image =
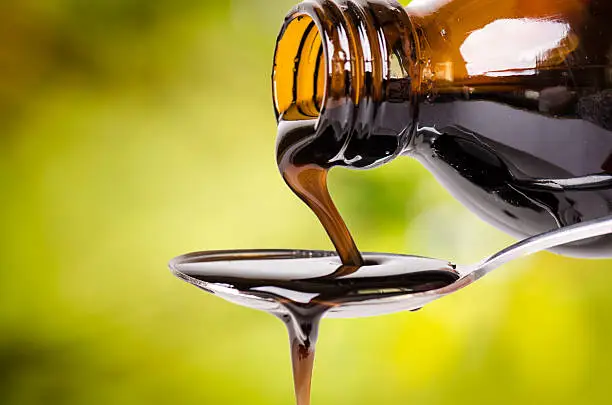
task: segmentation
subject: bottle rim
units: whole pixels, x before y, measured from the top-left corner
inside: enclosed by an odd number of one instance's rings
[[[391,160],[402,152],[415,127],[412,96],[412,71],[414,67],[414,34],[409,17],[400,4],[394,1],[356,0],[310,0],[297,5],[288,14],[280,31],[275,51],[272,78],[272,93],[277,121],[316,120],[315,128],[332,127],[338,139],[344,140],[344,145],[336,155],[337,164],[354,166],[355,156],[344,156],[343,152],[349,148],[352,139],[366,139],[382,131],[386,134],[395,133],[398,138],[397,148],[376,160],[374,164],[368,163],[367,167],[377,166]],[[389,127],[389,121],[385,116],[393,108],[396,112],[399,105],[407,110],[403,122],[394,121],[394,126]]]

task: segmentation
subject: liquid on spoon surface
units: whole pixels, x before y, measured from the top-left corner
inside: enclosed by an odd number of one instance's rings
[[[413,256],[364,254],[366,265],[348,274],[338,270],[343,267],[337,255],[332,252],[310,251],[234,251],[194,253],[175,258],[170,263],[171,270],[178,277],[206,291],[236,304],[268,312],[281,319],[288,329],[291,347],[297,405],[310,404],[310,385],[319,320],[323,317],[356,317],[380,315],[405,310],[415,310],[433,301],[466,287],[498,267],[515,259],[560,245],[612,233],[612,216],[552,231],[520,242],[495,254],[478,264],[456,266],[444,261]]]
[[[310,401],[310,388],[319,321],[323,316],[348,317],[371,316],[406,309],[417,309],[426,303],[423,299],[405,300],[412,295],[449,286],[459,279],[459,275],[449,263],[437,260],[410,256],[365,254],[366,265],[359,267],[343,265],[339,257],[334,252],[300,251],[232,251],[195,253],[175,259],[170,266],[177,276],[202,289],[234,303],[268,312],[282,320],[287,327],[290,343],[297,405],[308,405]]]

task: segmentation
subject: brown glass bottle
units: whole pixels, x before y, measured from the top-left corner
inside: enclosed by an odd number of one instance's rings
[[[279,163],[290,160],[294,166],[372,168],[404,154],[420,161],[457,200],[488,222],[514,236],[521,238],[612,214],[612,2],[592,0],[414,0],[406,9],[391,0],[310,0],[299,5],[289,13],[278,39],[273,76],[274,101],[279,125],[278,149]],[[606,236],[556,248],[559,253],[588,257],[612,257],[612,237]]]

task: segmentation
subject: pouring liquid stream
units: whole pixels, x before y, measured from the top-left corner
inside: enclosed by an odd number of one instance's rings
[[[332,277],[353,273],[365,263],[346,224],[339,213],[330,195],[327,184],[328,169],[322,167],[316,164],[309,163],[300,165],[295,161],[295,146],[291,145],[288,151],[279,149],[277,159],[280,172],[287,185],[313,212],[317,217],[329,236],[343,264]],[[314,313],[319,316],[303,316],[297,317],[291,313],[292,319],[286,323],[289,333],[296,405],[310,405],[310,395],[315,352],[316,335],[299,339],[300,331],[303,336],[305,331],[317,331],[320,318],[316,307]],[[304,130],[307,139],[315,135],[314,125],[306,123],[298,129]],[[284,125],[279,125],[279,139],[287,138],[288,133],[281,133],[284,129]],[[302,324],[303,328],[296,327],[295,324]]]
[[[304,201],[317,217],[325,229],[345,266],[357,268],[365,264],[349,230],[334,204],[330,195],[327,184],[328,169],[312,164],[299,166],[285,158],[278,166],[286,183],[293,192]]]

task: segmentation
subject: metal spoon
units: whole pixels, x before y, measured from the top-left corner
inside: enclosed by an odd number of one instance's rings
[[[301,309],[319,308],[323,316],[348,318],[380,315],[407,310],[416,310],[433,301],[465,288],[500,266],[524,256],[565,244],[612,233],[612,216],[558,229],[526,239],[502,250],[479,263],[468,265],[453,265],[445,261],[414,256],[371,254],[364,254],[364,258],[371,263],[345,276],[333,277],[341,264],[335,252],[278,250],[222,251],[192,253],[173,259],[168,266],[176,276],[208,292],[240,305],[265,311],[281,317]],[[444,283],[423,284],[435,286],[429,289],[409,281],[438,271],[454,277]]]

